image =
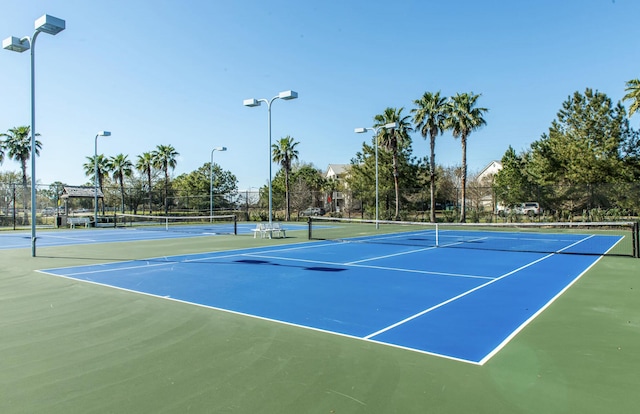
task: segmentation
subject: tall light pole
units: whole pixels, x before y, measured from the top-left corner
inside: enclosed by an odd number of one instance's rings
[[[380,129],[393,129],[398,127],[398,122],[392,122],[379,127],[363,128],[355,128],[354,133],[364,133],[368,131],[374,131],[375,153],[375,219],[376,229],[380,228],[379,227],[379,185],[378,162],[378,137]]]
[[[214,203],[213,196],[213,170],[214,172],[213,166],[214,162],[213,161],[213,155],[215,151],[223,152],[228,150],[227,149],[226,147],[214,147],[211,152],[210,173],[210,222],[214,221],[213,220],[213,201]]]
[[[20,38],[12,36],[3,40],[2,45],[4,49],[21,53],[31,48],[31,150],[31,237],[32,257],[36,257],[36,173],[35,169],[36,147],[35,110],[35,44],[37,37],[41,32],[53,35],[57,34],[65,29],[65,21],[61,19],[45,14],[36,20],[34,26],[34,32],[31,37],[27,36]]]
[[[99,136],[111,136],[111,132],[107,131],[100,131],[95,135],[94,156],[94,226],[97,227],[98,221],[98,186],[99,182],[98,167],[98,163],[97,142]]]
[[[266,103],[268,108],[268,127],[269,149],[268,153],[269,155],[269,224],[272,224],[272,169],[271,146],[272,146],[271,139],[271,104],[277,99],[290,100],[298,98],[298,93],[291,90],[281,92],[276,96],[269,100],[265,99],[247,99],[243,101],[243,106],[252,107],[260,106],[262,102]]]

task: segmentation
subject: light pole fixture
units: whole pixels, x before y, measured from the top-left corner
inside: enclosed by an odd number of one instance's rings
[[[97,142],[99,136],[104,136],[106,137],[111,136],[111,132],[107,131],[100,131],[95,135],[94,156],[94,226],[97,227],[98,221],[98,183],[99,185],[98,166]]]
[[[34,32],[31,37],[27,36],[20,38],[12,36],[3,40],[2,45],[4,49],[21,53],[27,50],[31,49],[31,129],[30,127],[31,136],[31,234],[32,257],[36,257],[36,173],[35,169],[36,165],[36,147],[35,108],[35,43],[37,37],[41,32],[53,35],[57,34],[65,29],[65,21],[61,19],[45,14],[36,20],[34,26]]]
[[[243,106],[252,107],[260,106],[262,102],[267,103],[268,113],[268,128],[269,150],[268,152],[269,156],[269,211],[269,224],[273,223],[272,222],[272,169],[271,146],[272,146],[271,139],[271,104],[277,99],[290,100],[298,98],[298,93],[291,90],[281,92],[277,95],[269,100],[265,99],[247,99],[243,101]]]
[[[379,229],[379,185],[378,162],[378,137],[380,129],[394,129],[398,127],[398,122],[393,122],[381,126],[368,128],[355,128],[354,133],[364,133],[368,131],[374,131],[375,157],[375,221],[376,229]]]
[[[226,147],[214,147],[211,152],[210,173],[210,222],[213,222],[213,205],[214,201],[213,196],[213,178],[214,180],[213,171],[214,171],[213,166],[214,162],[213,161],[213,155],[215,151],[223,152],[228,150],[227,149]]]

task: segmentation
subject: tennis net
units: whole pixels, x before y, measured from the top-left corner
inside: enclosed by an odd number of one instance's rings
[[[309,240],[334,240],[344,242],[390,244],[429,247],[548,253],[580,254],[585,255],[613,255],[639,257],[638,234],[638,222],[616,222],[492,223],[485,224],[471,223],[437,223],[384,221],[367,220],[320,217],[309,217]]]
[[[235,215],[194,216],[170,216],[140,215],[121,213],[115,213],[115,227],[137,228],[147,230],[173,231],[180,232],[202,234],[237,234],[237,221]]]

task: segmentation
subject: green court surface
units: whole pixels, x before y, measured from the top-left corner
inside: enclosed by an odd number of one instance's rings
[[[152,257],[307,241],[304,234],[283,239],[255,239],[251,236],[223,236],[40,248],[36,258],[31,258],[29,249],[0,250],[0,413],[455,413],[634,413],[640,402],[640,260],[628,257],[605,257],[484,365],[480,366],[315,331],[43,274],[35,270]]]

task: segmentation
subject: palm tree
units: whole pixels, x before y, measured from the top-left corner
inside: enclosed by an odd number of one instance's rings
[[[173,169],[177,166],[177,161],[176,159],[179,154],[172,145],[158,145],[156,149],[152,152],[153,164],[154,168],[161,169],[164,173],[165,178],[164,187],[164,207],[165,215],[168,215],[168,200],[169,178],[169,168]]]
[[[138,156],[135,167],[137,170],[146,175],[147,180],[149,203],[149,214],[152,214],[152,180],[153,158],[153,154],[150,152],[145,152]]]
[[[436,137],[444,131],[447,111],[447,101],[445,97],[441,97],[439,91],[435,93],[427,92],[419,99],[414,101],[414,105],[418,106],[410,111],[414,114],[413,122],[417,131],[418,129],[425,140],[429,134],[430,140],[430,212],[430,220],[432,223],[436,221],[435,212],[435,145]]]
[[[467,176],[466,149],[467,139],[470,133],[487,124],[482,115],[488,111],[486,108],[476,107],[477,101],[481,94],[476,95],[472,93],[457,93],[449,102],[446,124],[446,129],[451,129],[454,138],[460,138],[462,147],[461,182],[461,194],[462,200],[460,222],[466,222],[466,180]]]
[[[298,159],[298,152],[295,148],[299,143],[294,141],[293,137],[287,136],[280,139],[277,143],[272,145],[272,158],[274,162],[279,163],[284,170],[285,174],[285,191],[286,205],[285,220],[290,221],[290,192],[289,179],[292,162]]]
[[[27,162],[30,158],[31,154],[31,147],[30,126],[22,126],[9,129],[6,133],[0,134],[0,136],[5,137],[4,144],[8,157],[20,163],[22,173],[23,195],[23,204],[25,211],[27,208]],[[42,144],[39,140],[35,140],[35,151],[36,155],[39,155]],[[23,216],[23,223],[25,223],[25,216]]]
[[[406,148],[411,141],[408,132],[412,131],[409,120],[409,116],[402,116],[403,107],[399,109],[387,107],[383,114],[376,115],[374,118],[375,122],[374,127],[380,128],[378,136],[376,138],[380,146],[392,154],[392,163],[395,194],[395,220],[400,220],[399,211],[400,204],[399,183],[399,175],[398,154],[402,149]],[[398,127],[390,130],[381,127],[385,125],[394,122],[398,123]]]
[[[95,173],[96,161],[97,159],[97,175],[98,187],[103,194],[104,194],[103,184],[104,180],[104,176],[109,174],[110,170],[110,164],[108,158],[102,154],[98,154],[96,158],[96,156],[86,157],[87,162],[83,164],[86,176],[91,177],[91,181],[95,183]],[[105,203],[103,197],[102,202],[102,216],[105,212]]]
[[[124,177],[130,177],[133,173],[133,166],[132,162],[128,158],[128,156],[121,153],[117,155],[110,158],[109,161],[110,170],[112,171],[112,178],[118,182],[120,187],[121,195],[121,212],[124,213],[125,211],[125,202],[124,181]]]
[[[626,87],[625,91],[628,93],[623,97],[623,100],[632,100],[631,105],[629,109],[629,116],[631,116],[635,113],[640,111],[640,79],[632,79],[626,83]]]

